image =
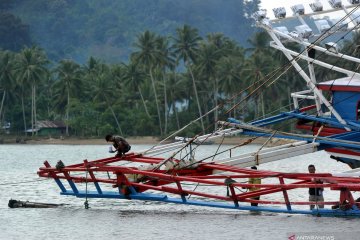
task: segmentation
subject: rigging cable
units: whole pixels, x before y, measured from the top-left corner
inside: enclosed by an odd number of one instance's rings
[[[309,49],[316,45],[314,44],[320,41],[319,40],[333,28],[340,22],[342,22],[360,7],[360,5],[356,6],[352,11],[347,14],[334,25],[329,29],[323,33],[309,46],[305,48],[296,56],[294,56],[292,60],[277,69],[275,72],[278,70],[285,69],[285,71],[281,71],[281,74],[272,81],[269,86],[273,84],[275,82],[292,67],[292,63],[293,61],[297,62],[301,58],[299,56]],[[226,114],[233,110],[233,109],[239,105],[245,100],[249,98],[250,96],[259,91],[261,87],[271,80],[271,79],[276,73],[274,75],[268,78],[265,78],[263,83],[248,95],[247,97],[236,104],[226,112]],[[304,70],[301,67],[301,69],[296,72],[299,73]],[[344,35],[342,38],[337,41],[337,42],[344,38]],[[346,35],[345,36],[350,33],[351,29]]]
[[[193,120],[192,122],[185,126],[183,128],[172,134],[159,143],[158,145],[173,136],[179,132],[183,130],[191,124],[195,122],[199,119],[216,110],[220,107],[221,104],[219,104],[210,111],[197,119]],[[282,76],[292,65],[290,65],[291,63],[290,61],[287,65],[286,63],[282,68],[279,68],[272,72],[276,74],[276,72],[285,67],[286,67],[286,71],[284,72],[273,81],[272,80],[271,84],[267,86],[269,86],[272,84]],[[260,88],[262,86],[269,81],[271,80],[269,79],[265,79],[266,81],[258,87],[250,94],[246,97],[248,97],[258,91]],[[233,109],[235,107],[244,101],[247,98],[245,98],[237,104],[231,109],[227,112],[227,113]],[[231,98],[231,100],[235,97],[244,92],[244,90],[240,92],[242,93],[237,94]],[[299,59],[299,57],[295,57],[292,61],[295,61]],[[311,47],[309,46],[310,47],[306,48],[301,52],[303,52],[309,48]],[[248,90],[252,85],[247,88]],[[256,82],[256,83],[260,82],[260,80]],[[301,69],[299,72],[304,70]],[[151,149],[155,147],[156,145],[151,148]],[[320,36],[318,39],[319,39],[322,37]],[[298,55],[303,54],[301,53],[297,55],[300,56]],[[349,15],[351,13],[350,11]],[[339,23],[341,21],[340,19]],[[325,34],[324,32],[323,36]],[[340,38],[339,42],[341,40]],[[359,7],[358,5],[357,8]]]

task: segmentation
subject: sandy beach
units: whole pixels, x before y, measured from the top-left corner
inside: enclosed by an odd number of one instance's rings
[[[108,145],[104,138],[77,138],[73,137],[53,138],[43,138],[37,137],[33,139],[30,138],[24,139],[20,137],[11,137],[1,138],[0,136],[0,143],[5,144],[16,144],[14,143],[23,144],[50,144],[57,145],[55,144],[72,145]],[[150,136],[143,136],[139,137],[126,137],[127,141],[131,144],[155,144],[159,143],[162,139]],[[223,140],[222,138],[215,139],[213,142],[219,145],[222,141],[222,144],[234,145],[241,144],[245,142],[250,138],[244,137],[235,136],[233,137],[227,137]],[[293,141],[283,139],[279,139],[273,138],[267,144],[267,146],[271,146],[280,145],[292,142]],[[259,137],[252,142],[258,144],[262,144],[266,142],[268,138],[263,138]],[[163,143],[168,143],[172,142],[172,140],[169,140]]]

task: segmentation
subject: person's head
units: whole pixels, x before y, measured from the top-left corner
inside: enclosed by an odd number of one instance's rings
[[[252,166],[251,169],[257,170],[257,167],[256,166]]]
[[[311,163],[308,167],[308,168],[309,173],[315,173],[316,169],[314,165],[312,164]]]
[[[110,134],[109,134],[105,136],[105,139],[107,142],[112,141],[112,137],[114,137]]]

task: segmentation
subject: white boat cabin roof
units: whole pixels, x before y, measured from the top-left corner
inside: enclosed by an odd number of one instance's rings
[[[318,83],[318,88],[322,90],[329,91],[333,91],[360,92],[360,78],[358,78],[354,76],[355,77],[346,77],[333,80],[326,81],[324,82]]]

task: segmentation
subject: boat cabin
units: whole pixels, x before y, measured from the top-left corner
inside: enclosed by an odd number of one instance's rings
[[[355,77],[346,77],[338,79],[322,82],[318,84],[318,89],[325,91],[332,91],[332,104],[334,108],[339,114],[343,118],[346,120],[355,121],[359,121],[360,117],[360,79]]]

